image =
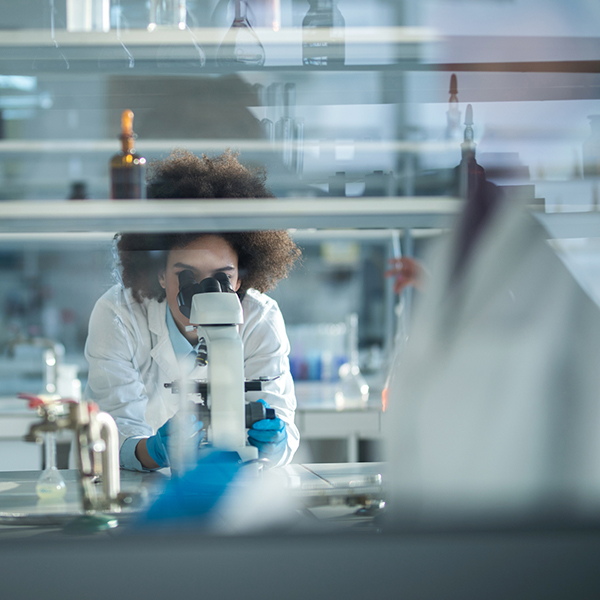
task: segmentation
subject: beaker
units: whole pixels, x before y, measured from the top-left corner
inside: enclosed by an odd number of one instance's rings
[[[263,46],[247,18],[247,3],[243,0],[235,0],[235,16],[231,27],[227,33],[220,46],[217,53],[217,61],[220,66],[244,65],[251,66],[263,66],[265,61],[265,51]]]
[[[40,500],[44,502],[55,501],[59,501],[63,499],[67,491],[65,481],[56,466],[56,441],[55,432],[47,432],[44,434],[45,454],[45,468],[38,480],[36,484],[36,492]]]

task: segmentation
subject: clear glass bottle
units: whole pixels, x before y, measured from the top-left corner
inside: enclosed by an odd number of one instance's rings
[[[84,32],[99,31],[106,32],[110,30],[110,0],[67,0],[66,6],[67,14],[67,31],[72,32]]]
[[[583,170],[584,178],[595,178],[600,177],[600,115],[589,115],[588,118],[590,122],[591,131],[590,135],[583,144]]]
[[[220,66],[263,66],[265,61],[265,50],[260,40],[253,29],[247,17],[247,3],[243,0],[235,0],[235,15],[234,20],[230,28],[222,42],[217,53],[217,61]]]
[[[303,64],[311,66],[340,66],[345,64],[345,21],[336,4],[336,0],[308,0],[310,7],[303,20],[302,26],[303,42]]]
[[[111,158],[110,165],[111,191],[110,198],[114,200],[145,199],[145,171],[146,159],[136,153],[134,145],[136,136],[133,131],[133,122],[134,114],[130,109],[122,112],[121,125],[121,133],[122,151]]]

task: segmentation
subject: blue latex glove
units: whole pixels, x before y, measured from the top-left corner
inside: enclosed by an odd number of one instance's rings
[[[191,520],[200,522],[209,517],[212,510],[224,494],[236,476],[241,466],[239,455],[235,452],[215,451],[199,461],[195,469],[185,474],[180,478],[173,478],[167,484],[163,492],[150,506],[145,514],[139,519],[139,524],[163,522],[170,524],[178,522],[188,525]]]
[[[170,442],[173,417],[160,427],[155,435],[151,436],[147,439],[147,449],[150,456],[159,466],[159,468],[169,467],[170,465],[168,450]],[[202,431],[203,425],[202,421],[198,421],[197,416],[191,413],[190,417],[192,424],[191,432],[192,436],[198,436],[198,446],[204,437],[204,432]]]
[[[279,461],[283,455],[287,446],[287,432],[285,424],[280,418],[274,419],[265,419],[255,422],[248,432],[248,440],[250,444],[258,448],[260,457],[268,459],[275,463]],[[271,408],[264,400],[259,400],[267,408]]]

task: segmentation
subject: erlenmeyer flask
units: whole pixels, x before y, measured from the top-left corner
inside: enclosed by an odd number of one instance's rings
[[[358,335],[358,314],[352,313],[347,318],[346,328],[347,340],[348,362],[342,365],[339,369],[339,373],[340,379],[336,386],[335,397],[335,402],[337,410],[350,409],[363,409],[367,407],[369,395],[369,387],[359,368]]]
[[[221,44],[217,53],[217,61],[220,66],[238,66],[242,65],[255,66],[260,66],[264,65],[265,59],[265,51],[263,46],[248,20],[246,13],[247,5],[244,0],[235,0],[235,17],[232,25]]]
[[[56,440],[54,432],[46,432],[44,437],[45,449],[45,469],[39,478],[36,484],[36,492],[41,502],[46,502],[59,501],[63,499],[67,491],[65,482],[60,472],[56,467]]]

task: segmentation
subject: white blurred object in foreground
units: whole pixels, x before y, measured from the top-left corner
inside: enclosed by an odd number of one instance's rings
[[[390,386],[387,422],[390,504],[401,514],[412,517],[469,517],[534,513],[544,509],[583,516],[600,510],[600,310],[583,291],[547,243],[545,231],[531,216],[514,205],[502,204],[479,236],[458,280],[451,281],[458,234],[454,234],[439,251],[429,286],[417,311],[408,347],[397,359]]]

